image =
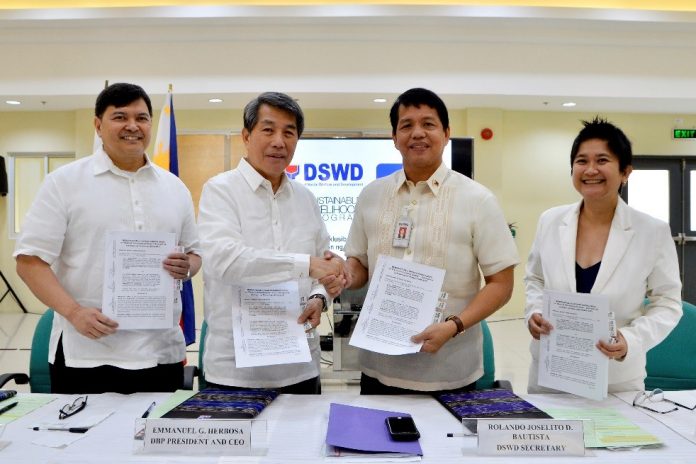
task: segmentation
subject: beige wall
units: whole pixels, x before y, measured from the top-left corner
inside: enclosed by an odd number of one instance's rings
[[[580,198],[571,185],[569,154],[572,142],[581,127],[580,119],[591,119],[595,114],[585,113],[510,112],[505,112],[489,126],[497,133],[502,133],[502,141],[495,153],[487,153],[493,159],[484,161],[497,163],[502,173],[502,189],[496,191],[509,222],[515,222],[518,228],[516,240],[522,263],[515,271],[516,284],[512,300],[498,315],[511,316],[522,314],[524,306],[524,265],[534,237],[538,217],[545,210],[555,205],[574,202]],[[682,127],[696,127],[696,116],[682,116],[647,114],[606,114],[605,116],[624,130],[632,141],[634,154],[641,155],[696,155],[696,141],[676,141],[671,139],[671,131],[677,118],[683,119]],[[476,163],[481,160],[484,148],[488,143],[478,137],[476,141]],[[489,177],[489,172],[479,174],[476,169],[477,180],[485,184],[496,181],[497,177]],[[480,133],[480,128],[470,125],[472,132]],[[499,132],[493,124],[501,124]]]
[[[515,291],[511,302],[499,312],[498,316],[517,317],[522,314],[524,303],[523,275],[526,258],[534,236],[538,216],[544,210],[554,205],[572,202],[578,198],[570,183],[569,152],[572,141],[581,126],[579,120],[591,118],[593,114],[583,113],[510,111],[473,108],[451,112],[452,137],[475,136],[475,177],[497,195],[508,221],[517,224],[517,243],[522,263],[517,269]],[[17,151],[73,151],[82,156],[91,151],[93,135],[91,110],[80,110],[73,112],[0,112],[0,154]],[[696,116],[649,114],[605,114],[609,119],[624,129],[632,140],[635,154],[680,155],[696,155],[696,141],[672,141],[670,134],[677,118],[682,119],[681,127],[696,127]],[[390,134],[387,108],[372,110],[306,110],[306,131],[355,130],[373,134]],[[241,129],[241,110],[180,110],[176,113],[178,131],[183,132],[213,132],[238,133]],[[0,267],[31,311],[40,312],[44,308],[28,291],[15,274],[12,252],[15,243],[7,238],[7,197],[0,199]],[[202,309],[202,290],[200,278],[195,280],[198,309]],[[494,137],[488,141],[482,140],[479,133],[485,127],[493,129]],[[17,311],[16,307],[6,299],[0,306],[0,311]]]
[[[0,155],[7,157],[7,153],[20,152],[73,152],[75,148],[75,112],[52,112],[32,113],[10,112],[4,113],[0,112]],[[9,197],[0,197],[0,269],[19,295],[21,300],[30,310],[39,311],[43,307],[28,291],[16,275],[14,261],[12,254],[14,247],[14,241],[8,239],[8,228],[7,213]],[[18,311],[17,306],[9,294],[0,305],[0,311]],[[4,285],[0,283],[0,292],[5,293]]]

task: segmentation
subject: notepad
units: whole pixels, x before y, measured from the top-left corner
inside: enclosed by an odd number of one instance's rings
[[[279,392],[275,390],[258,389],[238,390],[205,389],[192,396],[162,416],[164,418],[239,419],[248,419],[257,417],[265,407],[269,404],[278,396]]]

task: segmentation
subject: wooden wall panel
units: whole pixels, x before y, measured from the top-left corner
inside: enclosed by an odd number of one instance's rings
[[[185,134],[177,136],[179,168],[180,178],[190,190],[197,215],[198,210],[198,204],[203,186],[208,179],[225,170],[225,160],[229,158],[229,135],[219,134]]]

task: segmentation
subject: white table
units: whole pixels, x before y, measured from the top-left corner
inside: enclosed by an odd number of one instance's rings
[[[678,407],[676,411],[664,414],[649,411],[641,408],[641,412],[653,418],[683,437],[695,444],[696,444],[696,410],[689,410],[685,408]],[[625,392],[614,395],[626,404],[631,405],[638,392]]]
[[[329,392],[319,396],[303,396],[281,395],[258,417],[267,421],[270,446],[266,455],[259,457],[228,457],[224,462],[254,463],[300,463],[323,462],[322,451],[328,419],[329,403],[335,402],[411,413],[420,429],[424,463],[503,463],[514,462],[539,464],[539,457],[495,458],[476,456],[476,438],[447,438],[446,433],[461,431],[461,426],[455,418],[433,399],[419,396],[360,396],[350,393]],[[216,456],[154,456],[133,453],[133,434],[134,422],[153,401],[162,402],[168,395],[155,393],[107,398],[118,411],[78,440],[64,449],[52,449],[30,443],[41,433],[67,433],[63,432],[36,432],[29,428],[51,416],[71,397],[64,397],[8,425],[0,440],[13,442],[0,453],[0,464],[14,464],[69,463],[73,464],[160,463],[218,463],[220,458]],[[545,463],[583,463],[610,462],[614,464],[625,462],[636,463],[683,464],[696,462],[696,446],[650,416],[614,397],[598,403],[567,395],[528,395],[526,399],[539,406],[562,408],[585,408],[609,407],[615,409],[645,430],[659,437],[666,444],[662,448],[627,451],[589,450],[592,455],[582,458],[541,458]],[[98,404],[102,396],[90,395],[90,404]]]

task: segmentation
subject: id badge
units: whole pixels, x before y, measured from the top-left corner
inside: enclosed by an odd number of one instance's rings
[[[397,222],[394,232],[393,247],[400,248],[407,248],[409,245],[410,238],[412,226],[412,220],[408,217],[401,217]]]

